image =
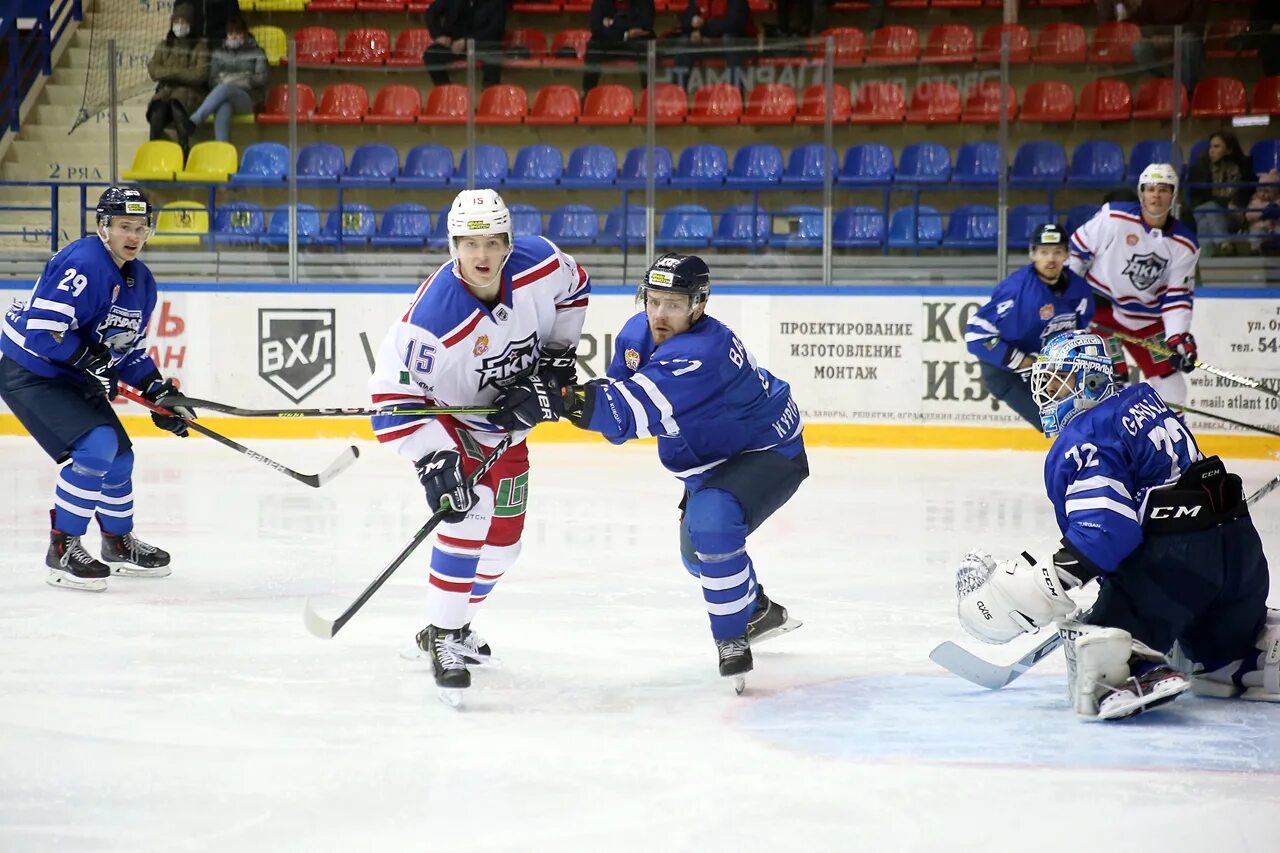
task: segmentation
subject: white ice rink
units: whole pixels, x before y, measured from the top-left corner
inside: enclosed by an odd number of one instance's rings
[[[938,641],[951,638],[1006,664],[1035,641],[990,648],[966,641],[954,618],[953,569],[963,552],[977,544],[1007,554],[1056,542],[1051,511],[1040,490],[1041,457],[1032,453],[812,450],[813,477],[749,543],[764,587],[806,625],[759,648],[746,695],[738,698],[719,676],[698,586],[679,564],[676,541],[677,483],[659,468],[652,446],[535,445],[526,550],[474,622],[505,666],[477,673],[462,712],[439,703],[428,667],[397,656],[423,624],[425,545],[334,640],[307,635],[300,619],[305,596],[336,617],[424,521],[424,498],[408,464],[373,445],[333,484],[315,491],[206,440],[139,440],[135,481],[139,535],[173,552],[174,575],[164,580],[113,580],[104,595],[54,590],[43,582],[53,467],[26,438],[0,441],[0,851],[342,851],[932,851],[1273,853],[1280,849],[1280,706],[1190,698],[1126,724],[1080,723],[1067,708],[1060,655],[1000,692],[986,692],[933,667],[926,655]],[[321,470],[342,442],[246,441],[296,469]],[[1280,492],[1254,510],[1274,564],[1280,563]],[[1250,490],[1280,472],[1275,460],[1231,462]]]

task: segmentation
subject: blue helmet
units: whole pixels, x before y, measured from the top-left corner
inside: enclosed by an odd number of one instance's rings
[[[1080,412],[1093,407],[1115,393],[1112,362],[1102,337],[1085,331],[1070,331],[1057,334],[1045,345],[1032,367],[1030,386],[1033,398],[1040,411],[1043,431],[1047,437],[1054,437]]]

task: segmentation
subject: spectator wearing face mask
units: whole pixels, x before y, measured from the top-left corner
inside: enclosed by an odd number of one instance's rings
[[[175,128],[179,142],[185,153],[189,148],[189,117],[201,103],[207,94],[209,55],[205,44],[192,35],[193,6],[184,2],[174,6],[170,31],[156,48],[148,65],[148,72],[158,85],[146,111],[151,140],[162,140],[166,138],[166,128],[171,125]]]
[[[1202,247],[1210,245],[1215,256],[1230,256],[1235,254],[1235,245],[1223,238],[1240,232],[1244,225],[1243,210],[1248,203],[1252,190],[1247,184],[1254,182],[1255,177],[1250,159],[1245,155],[1235,134],[1229,131],[1219,131],[1211,134],[1206,151],[1191,164],[1188,182],[1188,197],[1193,209],[1199,239]]]
[[[228,20],[226,37],[223,43],[213,50],[209,66],[209,81],[214,87],[191,117],[192,130],[210,115],[215,116],[215,139],[224,142],[229,141],[232,114],[254,113],[255,106],[263,100],[268,71],[268,60],[264,52],[247,30],[242,20]]]

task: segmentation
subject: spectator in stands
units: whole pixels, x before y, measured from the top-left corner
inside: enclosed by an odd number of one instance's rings
[[[1263,76],[1280,76],[1280,8],[1274,0],[1254,0],[1249,17],[1249,25],[1246,32],[1234,37],[1228,42],[1228,46],[1236,50],[1257,50],[1261,63]]]
[[[194,36],[192,28],[194,9],[188,2],[174,5],[169,32],[156,48],[148,64],[148,72],[158,85],[146,111],[151,140],[166,139],[165,129],[172,124],[185,154],[189,148],[189,116],[196,110],[207,94],[209,55],[206,45]]]
[[[468,44],[473,42],[477,56],[487,56],[482,60],[483,72],[482,82],[485,87],[501,83],[501,53],[506,21],[506,0],[435,0],[428,9],[425,18],[433,43],[423,52],[423,61],[435,86],[449,84],[450,78],[447,69],[450,64],[465,57]]]
[[[591,37],[587,43],[585,54],[586,69],[583,79],[583,96],[599,83],[601,63],[613,60],[631,60],[645,62],[648,42],[654,38],[654,0],[593,0],[589,15]],[[641,72],[641,88],[647,87],[647,75]]]
[[[198,37],[203,38],[208,45],[218,44],[225,39],[228,20],[241,18],[238,0],[195,0],[192,4],[194,11],[192,22],[192,32]]]
[[[696,80],[692,72],[695,62],[708,59],[723,58],[729,73],[730,80],[745,91],[747,87],[742,71],[744,51],[747,39],[754,39],[757,33],[747,0],[690,0],[681,18],[681,36],[676,57],[676,71],[686,89],[692,90],[705,81]],[[720,45],[724,50],[715,50]]]
[[[1248,205],[1245,215],[1253,251],[1269,256],[1280,256],[1280,172],[1273,170],[1258,176],[1260,182]]]
[[[209,67],[209,82],[214,86],[198,109],[190,116],[190,132],[211,114],[215,116],[215,139],[224,142],[229,141],[232,115],[252,113],[263,100],[268,72],[268,61],[264,51],[247,30],[243,21],[237,18],[227,21],[225,40],[212,51]]]
[[[1235,255],[1235,245],[1220,236],[1239,233],[1244,225],[1243,210],[1249,202],[1251,189],[1248,185],[1256,181],[1250,160],[1244,153],[1235,134],[1229,131],[1219,131],[1211,135],[1207,151],[1191,164],[1188,179],[1188,200],[1194,212],[1194,217],[1201,246],[1210,245],[1215,256]]]
[[[1208,0],[1096,0],[1100,21],[1130,20],[1142,27],[1143,37],[1132,46],[1136,65],[1154,76],[1172,76],[1169,72],[1174,56],[1174,26],[1182,26],[1183,31],[1180,43],[1180,61],[1177,76],[1190,92],[1200,77],[1203,54],[1202,42],[1208,9]]]
[[[827,28],[828,6],[829,0],[777,0],[777,21],[780,34],[784,37],[817,35]],[[883,20],[884,0],[873,0],[872,6],[878,6],[880,11],[880,20]]]

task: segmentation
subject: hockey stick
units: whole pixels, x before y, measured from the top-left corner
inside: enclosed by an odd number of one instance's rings
[[[1246,503],[1251,506],[1280,486],[1280,476],[1277,476],[1262,486],[1246,499]]]
[[[500,411],[495,407],[396,407],[383,409],[358,407],[295,409],[249,409],[212,401],[176,395],[167,399],[173,405],[196,409],[202,409],[242,417],[303,418],[318,417],[393,415],[486,415]]]
[[[304,604],[304,624],[310,633],[322,639],[332,638],[363,606],[430,534],[450,510],[447,505],[437,510],[392,561],[335,620],[324,619],[314,608],[309,597]],[[486,458],[482,461],[469,479],[469,485],[474,487],[511,445],[512,437],[508,433]]]
[[[242,445],[200,424],[193,419],[181,418],[187,423],[188,428],[313,488],[319,488],[334,478],[352,464],[359,456],[359,449],[353,445],[347,448],[324,470],[317,474],[303,474]],[[125,386],[119,386],[119,395],[157,414],[172,417],[182,417],[144,398],[136,391]]]
[[[1215,367],[1197,359],[1193,366],[1206,372],[1272,396],[1280,397],[1280,391],[1267,387],[1257,380],[1246,377]],[[1156,355],[1168,357],[1176,354],[1167,348],[1149,341],[1106,326],[1094,324],[1097,329],[1104,333],[1144,348]]]

